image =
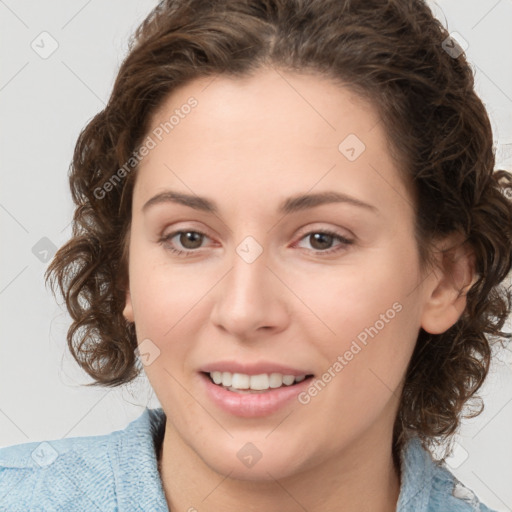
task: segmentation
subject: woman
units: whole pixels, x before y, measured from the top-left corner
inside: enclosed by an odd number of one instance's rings
[[[143,368],[163,408],[146,412],[124,430],[105,435],[20,445],[0,450],[0,481],[4,510],[239,510],[450,511],[489,510],[428,451],[457,431],[466,403],[474,397],[488,373],[492,341],[509,336],[501,330],[510,309],[510,292],[500,286],[511,268],[512,222],[509,173],[494,170],[491,126],[484,108],[474,91],[472,74],[463,54],[423,1],[186,0],[161,2],[137,30],[131,50],[120,69],[107,107],[86,126],[76,145],[70,181],[76,207],[72,239],[56,254],[46,276],[63,294],[73,321],[67,338],[71,353],[98,385],[117,386],[133,380]]]

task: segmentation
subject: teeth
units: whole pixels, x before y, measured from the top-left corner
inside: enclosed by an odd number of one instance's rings
[[[277,388],[282,386],[283,382],[283,376],[280,374],[276,373],[272,373],[271,375],[270,373],[269,386],[272,388]]]
[[[213,371],[215,372],[211,372],[210,375],[215,384],[221,384],[223,380],[222,375],[222,373],[218,371]]]
[[[250,387],[250,376],[244,374],[236,373],[232,375],[232,380],[231,387],[233,387],[237,389],[249,389]]]
[[[286,375],[282,377],[283,384],[288,385],[292,385],[295,381],[295,377],[291,375]]]
[[[229,372],[223,372],[222,375],[222,385],[226,386],[228,387],[232,385],[232,374]]]
[[[263,374],[249,376],[247,374],[213,371],[210,375],[214,383],[232,390],[248,390],[263,391],[272,388],[278,388],[284,385],[289,386],[303,381],[307,375],[292,376],[294,375],[284,375],[279,373]]]

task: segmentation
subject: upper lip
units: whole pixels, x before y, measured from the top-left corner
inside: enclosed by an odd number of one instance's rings
[[[216,371],[253,375],[277,373],[284,375],[291,375],[295,376],[306,375],[312,375],[313,372],[284,365],[277,363],[263,361],[256,363],[244,363],[232,361],[219,361],[204,365],[199,371],[209,373]]]

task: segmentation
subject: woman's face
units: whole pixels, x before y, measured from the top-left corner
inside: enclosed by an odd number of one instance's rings
[[[316,467],[335,457],[390,442],[402,382],[422,321],[426,293],[419,267],[412,202],[389,153],[383,125],[375,111],[347,90],[322,78],[265,69],[246,79],[221,77],[196,80],[175,91],[153,118],[147,141],[148,153],[140,165],[134,190],[129,252],[129,290],[124,314],[135,326],[145,371],[168,418],[166,434],[189,448],[211,469],[243,479],[279,478]]]

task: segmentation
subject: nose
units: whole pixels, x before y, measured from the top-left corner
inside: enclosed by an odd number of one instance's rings
[[[249,340],[261,335],[264,331],[277,333],[286,328],[289,322],[289,293],[278,276],[276,270],[270,268],[267,254],[265,250],[253,261],[242,252],[234,252],[231,260],[232,264],[230,270],[217,287],[215,303],[211,315],[211,320],[215,325],[238,339]]]

